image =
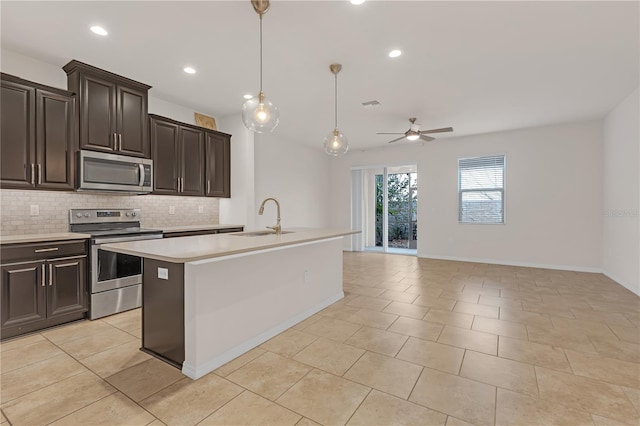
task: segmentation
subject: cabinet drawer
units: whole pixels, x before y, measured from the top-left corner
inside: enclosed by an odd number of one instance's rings
[[[0,256],[5,264],[14,261],[36,259],[45,259],[70,256],[75,255],[87,255],[87,240],[73,241],[54,241],[46,243],[31,243],[4,245],[0,247]]]

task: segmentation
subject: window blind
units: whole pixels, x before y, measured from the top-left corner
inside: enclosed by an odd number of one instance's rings
[[[504,223],[504,176],[505,160],[504,155],[459,159],[458,163],[459,191],[459,223]]]

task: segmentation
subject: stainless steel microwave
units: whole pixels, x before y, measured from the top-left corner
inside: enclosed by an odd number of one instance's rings
[[[153,160],[114,154],[80,150],[78,157],[78,173],[76,186],[78,191],[93,191],[114,192],[136,194],[146,194],[153,190]]]

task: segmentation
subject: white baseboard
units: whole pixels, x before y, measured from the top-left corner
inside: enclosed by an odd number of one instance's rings
[[[603,273],[602,268],[576,266],[534,263],[530,262],[526,262],[502,260],[488,259],[470,258],[451,256],[428,255],[424,256],[420,255],[417,257],[424,258],[442,260],[446,260],[466,262],[491,264],[513,266],[559,270],[595,273]]]
[[[618,278],[614,275],[605,270],[604,269],[602,273],[606,276],[632,292],[637,295],[640,296],[640,284],[636,284],[634,285],[624,280]]]
[[[194,380],[199,378],[254,348],[298,323],[327,307],[345,297],[342,291],[308,309],[292,317],[272,328],[254,337],[210,360],[196,368],[185,361],[182,367],[182,373]]]

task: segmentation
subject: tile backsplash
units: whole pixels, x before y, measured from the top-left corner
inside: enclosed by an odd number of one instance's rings
[[[68,210],[75,208],[140,208],[142,217],[141,223],[143,227],[154,228],[188,225],[219,224],[219,202],[218,198],[150,195],[131,196],[70,192],[1,189],[0,194],[0,234],[5,235],[68,232]],[[31,215],[31,206],[38,206],[38,215]],[[170,206],[175,206],[175,214],[169,215]],[[204,213],[198,213],[201,205]]]

